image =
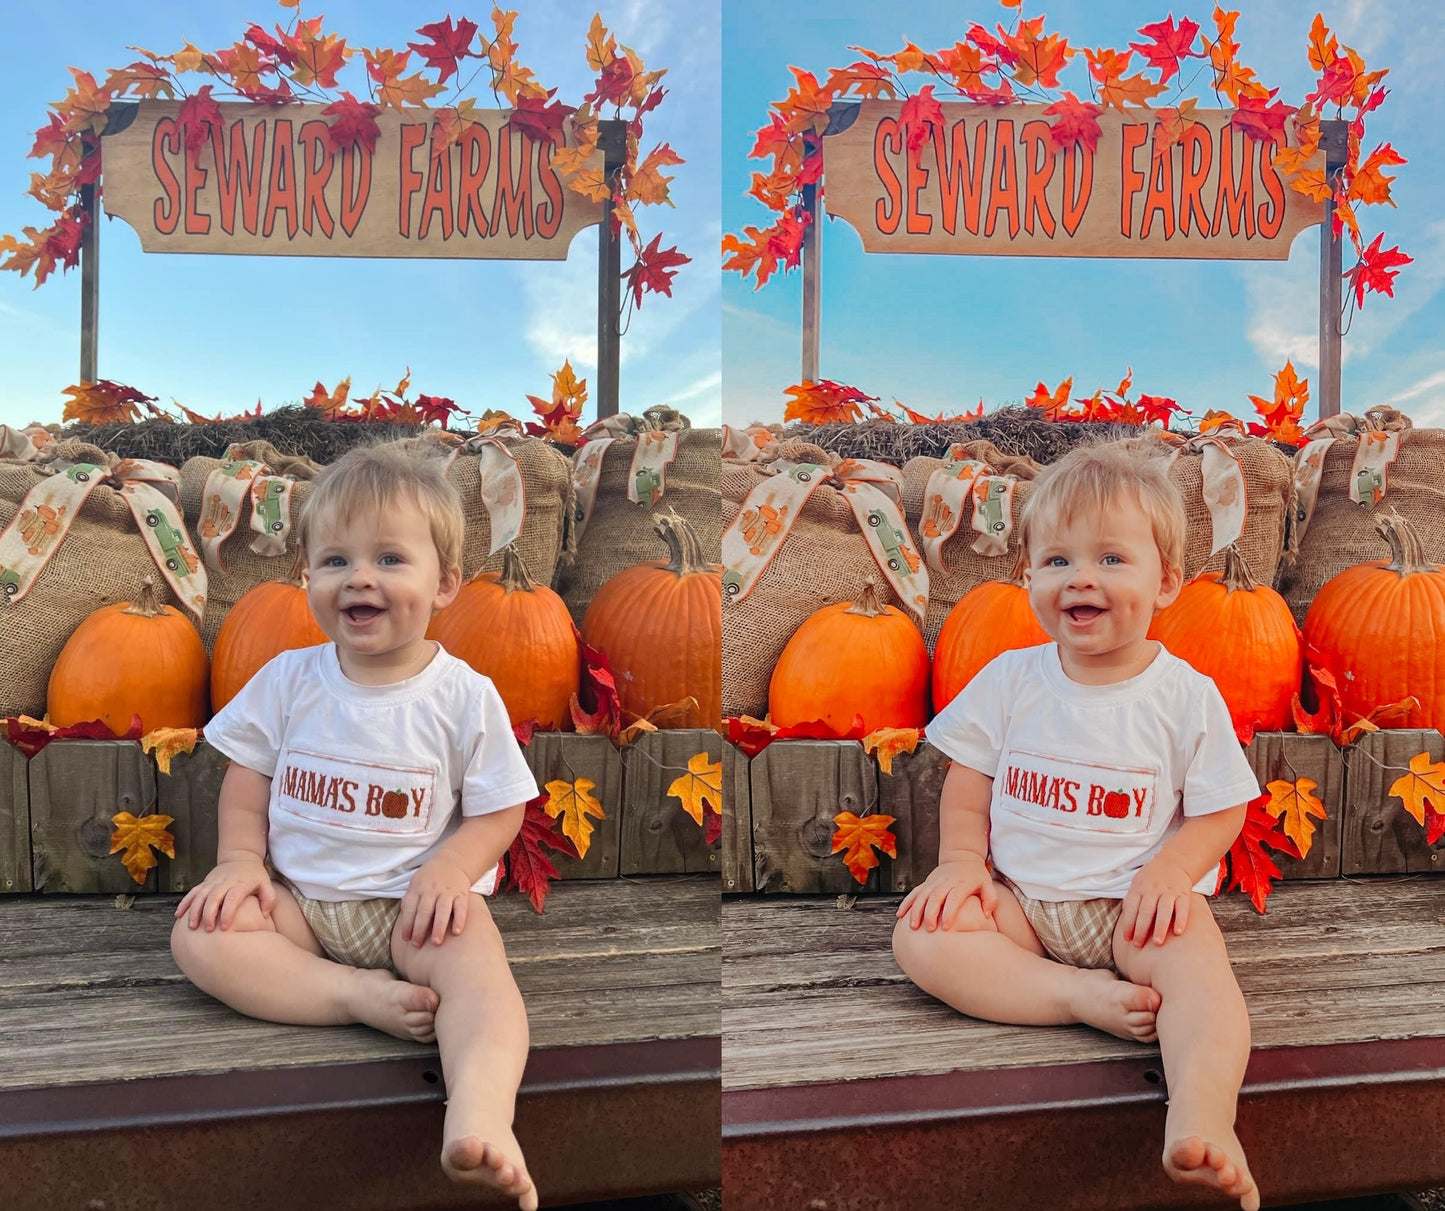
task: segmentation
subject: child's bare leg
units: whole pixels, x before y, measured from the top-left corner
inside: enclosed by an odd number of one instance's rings
[[[325,959],[321,948],[289,890],[278,884],[271,918],[264,917],[254,896],[244,901],[229,929],[191,928],[184,918],[175,923],[171,941],[173,957],[186,976],[202,990],[247,1016],[289,1024],[320,1025],[361,1022],[398,1037],[431,1041],[436,994],[432,990],[395,979],[389,972],[360,970]]]
[[[397,968],[405,977],[434,990],[441,998],[436,1013],[436,1032],[448,1098],[443,1137],[442,1166],[452,1180],[493,1185],[516,1197],[524,1211],[535,1211],[539,1200],[512,1128],[516,1095],[527,1057],[529,1041],[525,1008],[506,959],[502,940],[481,895],[471,895],[463,934],[449,935],[439,947],[429,941],[419,949],[393,932],[392,949]]]
[[[1260,1197],[1234,1129],[1238,1095],[1250,1051],[1250,1029],[1247,1009],[1228,960],[1222,936],[1204,897],[1196,893],[1192,898],[1186,932],[1159,946],[1149,942],[1139,949],[1115,933],[1114,951],[1118,968],[1128,978],[1153,988],[1162,996],[1156,1023],[1169,1094],[1163,1167],[1175,1181],[1218,1187],[1248,1211],[1259,1208]]]
[[[1152,1041],[1158,996],[1151,989],[1117,979],[1111,972],[1076,969],[1049,959],[1009,888],[999,884],[997,906],[992,920],[984,916],[977,899],[970,900],[951,930],[912,929],[905,918],[895,928],[892,947],[901,968],[920,988],[968,1015],[995,1022],[1034,1025],[1085,1023],[1122,1038]]]

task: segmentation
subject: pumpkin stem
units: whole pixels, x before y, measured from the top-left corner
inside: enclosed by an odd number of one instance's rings
[[[1223,572],[1220,581],[1226,589],[1226,593],[1237,591],[1254,592],[1258,587],[1258,583],[1252,575],[1236,544],[1232,543],[1225,548]]]
[[[530,576],[514,543],[506,546],[502,553],[502,569],[499,581],[506,594],[519,591],[531,593],[538,587]]]
[[[1378,515],[1375,521],[1375,530],[1389,542],[1393,558],[1386,568],[1404,575],[1433,571],[1435,566],[1428,558],[1418,533],[1408,521],[1395,512]]]
[[[844,613],[871,618],[878,617],[886,613],[886,608],[878,594],[876,582],[870,578],[866,583],[862,592],[857,599]]]
[[[139,593],[133,603],[129,604],[123,613],[149,618],[157,617],[164,613],[165,608],[160,598],[154,577],[146,575]]]
[[[667,542],[671,558],[664,568],[681,576],[710,572],[712,566],[708,562],[701,541],[688,521],[676,513],[675,509],[670,508],[666,514],[656,513],[652,515],[654,531]]]

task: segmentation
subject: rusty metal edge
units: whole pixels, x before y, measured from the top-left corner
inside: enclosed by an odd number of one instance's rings
[[[1158,1057],[880,1078],[722,1092],[723,1142],[891,1125],[965,1120],[1044,1111],[1166,1101]],[[1241,1099],[1303,1090],[1445,1081],[1445,1036],[1263,1049],[1252,1052]]]
[[[0,1139],[94,1132],[186,1122],[220,1121],[343,1109],[370,1108],[445,1100],[438,1058],[434,1053],[416,1058],[335,1065],[318,1065],[0,1091]],[[557,1093],[654,1088],[682,1084],[721,1084],[721,1039],[716,1036],[534,1050],[529,1057],[520,1092],[521,1099]]]

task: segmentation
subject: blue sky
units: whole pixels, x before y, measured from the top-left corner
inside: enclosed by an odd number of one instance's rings
[[[415,393],[449,396],[473,412],[494,408],[531,415],[524,394],[550,395],[549,375],[568,357],[592,387],[596,354],[597,228],[580,232],[563,263],[210,256],[142,254],[132,229],[114,220],[102,224],[99,374],[209,414],[298,401],[319,378],[329,387],[350,374],[355,396],[394,386],[409,364]],[[652,68],[667,66],[669,95],[647,118],[642,152],[664,140],[687,159],[671,185],[675,207],[639,208],[644,242],[659,230],[693,260],[674,280],[672,299],[649,294],[623,341],[620,406],[627,412],[670,401],[700,424],[718,424],[720,403],[719,300],[719,20],[717,3],[673,4],[666,0],[516,0],[518,59],[575,105],[593,83],[582,50],[593,11]],[[0,81],[0,233],[48,223],[48,212],[24,192],[43,162],[26,158],[49,103],[65,96],[71,64],[97,76],[136,59],[128,44],[167,54],[187,39],[205,51],[231,45],[253,20],[267,27],[292,15],[271,0],[148,0],[140,5],[73,0],[65,4],[0,4],[0,44],[12,49]],[[0,422],[59,421],[65,388],[79,379],[79,271],[75,270],[39,288],[12,272],[0,274]],[[403,49],[421,24],[466,15],[490,32],[490,3],[466,7],[373,0],[307,0],[302,15],[326,14],[326,28],[343,34],[350,45]],[[358,57],[342,76],[365,71]]]
[[[1247,392],[1269,397],[1272,375],[1289,356],[1316,394],[1319,227],[1302,231],[1287,262],[1100,261],[1028,258],[864,254],[854,230],[839,220],[824,226],[821,375],[928,413],[1020,401],[1040,378],[1052,386],[1072,374],[1076,396],[1115,385],[1132,363],[1136,391],[1171,396],[1198,415],[1212,407],[1250,413]],[[1445,424],[1445,221],[1438,200],[1445,190],[1445,106],[1439,81],[1438,49],[1445,40],[1445,7],[1436,0],[1257,0],[1239,4],[1239,58],[1295,105],[1314,84],[1304,48],[1315,12],[1374,68],[1389,67],[1390,96],[1367,120],[1365,152],[1387,140],[1408,159],[1393,189],[1398,208],[1361,207],[1366,241],[1378,230],[1416,260],[1398,276],[1393,299],[1372,293],[1344,341],[1342,404],[1346,412],[1392,401],[1420,423]],[[818,75],[858,59],[849,44],[891,54],[908,39],[929,51],[961,41],[971,22],[1009,21],[1004,9],[987,0],[899,0],[885,5],[859,0],[724,0],[723,230],[770,223],[772,214],[746,195],[751,173],[766,162],[746,158],[771,102],[785,96],[794,64]],[[800,380],[801,272],[774,277],[760,292],[734,272],[723,274],[724,418],[728,423],[781,419],[785,388]],[[1043,5],[1026,0],[1024,16],[1048,13],[1047,29],[1063,32],[1074,46],[1125,48],[1140,26],[1169,16],[1168,0],[1061,0]],[[1212,3],[1174,2],[1172,12],[1212,31]],[[1088,70],[1080,57],[1063,73],[1063,85],[1083,96]]]

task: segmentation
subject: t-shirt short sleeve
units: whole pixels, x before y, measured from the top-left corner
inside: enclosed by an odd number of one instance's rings
[[[1006,652],[989,663],[944,707],[927,727],[927,740],[953,761],[991,777],[995,776],[1002,753],[1006,726],[1006,695],[1001,692],[1007,669],[1017,661],[1017,652]]]
[[[286,704],[282,691],[287,679],[280,675],[279,667],[291,653],[282,653],[264,666],[245,685],[204,727],[204,739],[213,747],[238,764],[269,777],[274,775],[282,744],[286,720]]]
[[[1224,700],[1212,682],[1202,678],[1203,683],[1199,697],[1202,708],[1202,719],[1192,755],[1187,766],[1182,793],[1184,814],[1188,816],[1200,816],[1227,809],[1256,798],[1260,792],[1258,781],[1241,748]]]
[[[526,802],[537,796],[538,788],[513,732],[503,700],[489,679],[479,688],[475,708],[479,731],[464,771],[461,798],[462,816],[484,815]]]

